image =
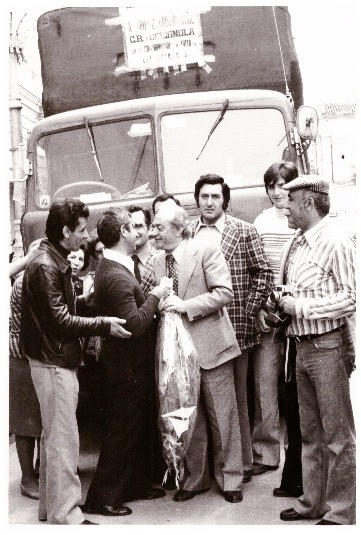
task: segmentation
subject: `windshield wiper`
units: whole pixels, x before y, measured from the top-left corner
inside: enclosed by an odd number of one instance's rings
[[[84,123],[90,140],[92,151],[92,152],[97,169],[99,173],[100,178],[104,183],[104,179],[102,175],[100,164],[98,156],[96,149],[93,133],[89,124],[89,120],[84,117]]]
[[[211,136],[217,127],[223,119],[229,104],[229,100],[227,98],[223,104],[222,109],[220,113],[210,131],[207,139],[203,146],[201,151],[196,160],[198,160],[202,153]]]

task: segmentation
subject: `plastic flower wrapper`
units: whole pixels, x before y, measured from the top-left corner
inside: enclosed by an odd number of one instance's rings
[[[179,313],[165,312],[161,317],[159,324],[156,348],[156,379],[158,387],[159,403],[159,412],[158,423],[161,435],[163,451],[163,456],[168,467],[164,477],[165,482],[169,472],[174,474],[177,488],[179,488],[179,481],[184,475],[184,458],[193,432],[196,415],[196,410],[200,389],[200,373],[197,354],[190,336]]]

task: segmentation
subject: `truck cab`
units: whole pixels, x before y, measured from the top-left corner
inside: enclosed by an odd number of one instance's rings
[[[28,157],[33,171],[28,178],[25,215],[22,222],[23,239],[26,244],[43,235],[48,210],[52,202],[69,197],[79,198],[90,207],[89,229],[94,228],[101,214],[110,206],[126,206],[133,204],[150,207],[155,197],[162,193],[174,194],[192,218],[199,214],[193,194],[195,181],[203,174],[214,173],[222,175],[231,189],[230,213],[251,223],[263,209],[269,207],[269,200],[264,190],[263,173],[273,162],[285,159],[294,161],[301,172],[307,172],[305,156],[298,156],[301,143],[296,127],[292,106],[286,95],[270,90],[227,90],[151,97],[107,104],[52,115],[35,125],[28,142]]]

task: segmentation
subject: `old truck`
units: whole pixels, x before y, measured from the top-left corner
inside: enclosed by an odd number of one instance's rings
[[[269,204],[263,185],[263,174],[269,165],[282,159],[292,160],[303,174],[309,172],[307,149],[317,132],[317,112],[303,105],[302,80],[292,36],[290,15],[286,7],[243,6],[239,7],[206,7],[201,11],[178,8],[65,8],[45,13],[38,20],[39,48],[42,66],[44,119],[34,126],[28,144],[29,173],[27,181],[26,206],[21,228],[25,248],[35,238],[43,236],[48,209],[52,202],[66,197],[80,197],[90,208],[89,230],[93,228],[106,207],[134,204],[149,207],[156,196],[163,192],[175,195],[192,218],[198,213],[193,195],[194,184],[202,173],[217,173],[224,177],[231,188],[230,212],[234,215],[250,222]]]

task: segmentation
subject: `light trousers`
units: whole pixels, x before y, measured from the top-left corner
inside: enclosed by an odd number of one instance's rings
[[[282,366],[283,359],[282,354],[283,346],[280,340],[274,340],[274,329],[267,333],[262,333],[261,338],[261,343],[253,348],[254,389],[255,403],[254,426],[252,441],[253,453],[253,462],[272,466],[278,466],[280,462],[280,429],[278,399],[278,381]]]
[[[181,488],[192,491],[207,489],[211,485],[208,462],[208,452],[206,414],[210,425],[213,444],[214,466],[214,473],[217,484],[222,491],[237,491],[242,489],[243,474],[242,463],[242,451],[233,374],[233,361],[231,360],[215,368],[209,370],[201,369],[201,390],[203,403],[198,403],[194,430],[186,453],[184,478],[181,483]]]
[[[33,382],[39,400],[43,429],[41,440],[40,459],[40,486],[39,519],[46,520],[51,524],[81,524],[85,518],[78,505],[81,500],[81,486],[77,471],[79,455],[79,436],[76,415],[79,387],[76,371],[42,363],[31,359],[30,363]]]

